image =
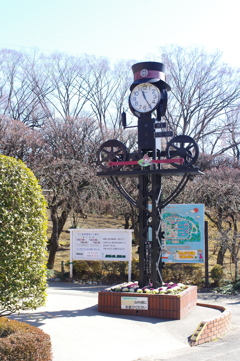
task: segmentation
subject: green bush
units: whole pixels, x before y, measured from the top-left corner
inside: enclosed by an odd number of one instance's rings
[[[133,258],[132,261],[132,273],[131,271],[132,280],[137,281],[139,278],[139,260],[137,258]]]
[[[46,334],[41,330],[35,327],[22,322],[11,320],[5,317],[0,317],[0,360],[3,361],[51,361],[52,359],[51,345],[50,336]]]
[[[47,269],[46,271],[46,275],[47,279],[52,278],[56,277],[55,276],[55,271],[52,269]]]
[[[218,287],[221,286],[222,283],[224,278],[224,267],[221,265],[217,264],[213,266],[210,272],[210,275],[213,281],[214,281],[214,285]]]
[[[173,264],[166,264],[164,269],[163,270],[162,274],[164,282],[179,282],[189,284],[196,285],[200,286],[201,284],[202,286],[203,278],[202,266],[191,264],[176,264],[171,263]]]
[[[80,278],[84,280],[100,280],[104,281],[115,282],[119,281],[120,282],[127,281],[128,277],[128,262],[121,262],[99,261],[73,261],[73,270],[75,275]],[[132,279],[137,281],[139,274],[139,265],[138,260],[134,259],[132,261]]]
[[[74,261],[73,266],[74,274],[78,277],[83,280],[102,280],[102,281],[114,283],[128,281],[128,263],[124,262],[84,261]],[[203,272],[202,265],[188,264],[166,264],[164,269],[162,270],[162,274],[164,282],[181,282],[183,283],[201,286],[203,285]],[[137,258],[132,258],[132,266],[131,279],[136,282],[139,278],[139,262]]]
[[[9,314],[25,308],[30,308],[34,309],[44,304],[46,296],[46,256],[47,228],[46,203],[37,180],[32,172],[26,167],[24,163],[12,158],[0,155],[0,187],[1,191],[0,202],[0,308],[0,316]]]
[[[102,266],[100,261],[74,261],[73,264],[74,273],[81,278],[85,279],[92,279],[92,278],[96,279],[101,278],[102,272]]]
[[[234,290],[236,291],[240,291],[240,279],[237,279],[233,286]]]

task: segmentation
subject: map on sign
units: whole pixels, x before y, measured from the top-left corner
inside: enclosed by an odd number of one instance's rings
[[[162,228],[164,232],[163,247],[163,251],[162,258],[164,262],[175,263],[204,263],[204,251],[205,247],[204,240],[204,205],[200,204],[178,204],[176,205],[169,205],[163,209],[162,216]]]

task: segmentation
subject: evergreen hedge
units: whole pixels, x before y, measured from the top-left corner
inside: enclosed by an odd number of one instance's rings
[[[47,232],[46,202],[43,196],[37,180],[32,171],[28,169],[24,163],[13,158],[0,155],[0,265],[0,316],[5,316],[19,310],[28,308],[35,309],[45,303],[46,295],[46,254]]]

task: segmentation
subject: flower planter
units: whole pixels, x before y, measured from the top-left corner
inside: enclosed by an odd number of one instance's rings
[[[114,292],[104,291],[98,292],[98,310],[99,312],[115,314],[139,316],[161,318],[181,320],[196,306],[197,300],[197,286],[191,286],[177,295],[163,294],[165,295],[142,293]]]

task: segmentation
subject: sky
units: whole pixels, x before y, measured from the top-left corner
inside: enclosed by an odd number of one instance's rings
[[[124,59],[134,60],[138,62],[152,60],[151,56],[159,56],[161,46],[173,44],[186,47],[191,46],[204,47],[207,52],[213,52],[218,49],[223,53],[223,61],[235,67],[240,67],[239,20],[240,0],[115,0],[1,0],[0,37],[0,49],[5,48],[26,51],[33,49],[38,49],[47,54],[57,51],[76,56],[83,54],[95,55],[99,57],[106,57],[113,61]]]

